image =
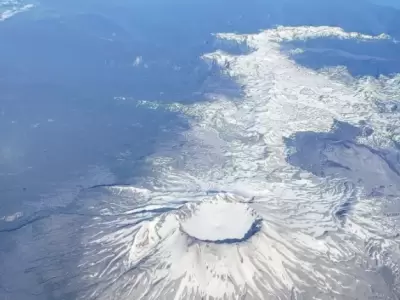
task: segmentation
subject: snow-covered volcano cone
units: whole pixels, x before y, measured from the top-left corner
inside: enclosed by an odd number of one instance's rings
[[[252,280],[252,274],[255,270],[242,270],[244,262],[249,257],[243,257],[241,251],[254,246],[252,244],[262,226],[262,220],[257,214],[242,198],[227,194],[221,193],[210,198],[206,197],[203,201],[190,203],[173,212],[165,214],[149,222],[143,223],[136,235],[129,256],[130,267],[152,266],[153,270],[150,274],[143,274],[146,282],[152,282],[161,276],[166,276],[167,280],[159,283],[157,288],[149,284],[146,296],[153,300],[162,295],[163,299],[174,299],[177,295],[191,299],[198,297],[207,297],[210,293],[218,297],[233,297],[244,293],[244,287],[236,286],[236,281]],[[154,264],[161,267],[155,268]]]

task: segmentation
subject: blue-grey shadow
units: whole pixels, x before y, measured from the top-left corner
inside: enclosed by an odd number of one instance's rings
[[[359,127],[343,122],[335,121],[331,131],[329,132],[299,132],[284,140],[288,150],[287,162],[292,165],[320,177],[343,179],[348,190],[353,190],[353,185],[362,186],[367,196],[399,197],[400,162],[397,155],[392,155],[397,151],[394,149],[375,149],[371,147],[357,143],[357,137],[371,135],[373,130],[361,123]],[[355,200],[355,196],[349,196],[337,209],[336,214],[339,219],[343,219],[352,208],[352,204]]]

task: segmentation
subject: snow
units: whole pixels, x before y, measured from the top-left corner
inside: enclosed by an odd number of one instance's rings
[[[28,4],[22,5],[18,2],[14,1],[8,1],[4,2],[0,2],[0,18],[0,22],[6,20],[19,13],[27,11],[33,8],[35,6],[32,4]],[[1,11],[3,6],[7,8],[3,11]]]
[[[107,276],[119,277],[117,265],[110,271],[105,266],[102,275],[89,280],[97,284],[96,296],[100,299],[110,298],[117,294],[123,299],[211,299],[267,299],[270,295],[283,299],[299,297],[310,299],[317,294],[322,298],[345,294],[349,299],[375,297],[374,290],[390,299],[392,291],[381,284],[373,266],[396,263],[389,254],[398,254],[398,224],[383,213],[383,206],[388,203],[385,197],[376,198],[372,193],[374,183],[387,186],[386,193],[400,195],[400,173],[389,168],[386,158],[371,149],[386,149],[394,146],[392,130],[389,134],[387,128],[400,128],[399,112],[383,113],[377,106],[377,102],[400,98],[400,76],[352,78],[343,67],[316,71],[301,67],[280,51],[280,43],[298,39],[325,37],[364,40],[391,40],[387,35],[370,36],[357,33],[348,33],[337,27],[280,27],[252,35],[218,34],[220,46],[222,42],[245,44],[252,50],[239,56],[220,51],[205,55],[204,59],[219,64],[225,74],[232,77],[243,89],[243,94],[234,98],[217,94],[208,95],[210,101],[186,105],[142,102],[153,109],[167,108],[187,116],[191,127],[178,139],[148,158],[155,172],[154,177],[143,180],[155,184],[151,188],[133,187],[110,188],[118,195],[123,195],[114,206],[121,207],[121,214],[129,210],[131,227],[122,222],[92,221],[102,233],[92,238],[92,246],[83,265],[101,269],[102,265],[95,256],[100,246],[104,251],[104,261],[109,256],[125,257],[123,267],[125,279],[108,285]],[[339,135],[335,143],[321,142],[318,137],[335,132],[339,121],[355,128],[367,127],[374,129],[370,134],[351,137]],[[320,157],[344,166],[325,168],[326,176],[318,176],[311,165],[322,168]],[[288,156],[305,155],[309,166],[301,168],[288,162]],[[347,204],[352,206],[343,222],[335,213]],[[343,151],[340,139],[350,140]],[[256,235],[247,235],[258,224]],[[374,256],[367,256],[365,245]],[[352,287],[357,277],[357,290]]]
[[[245,204],[239,203],[233,203],[221,201],[213,201],[211,202],[203,202],[198,205],[187,219],[182,222],[181,226],[182,230],[190,236],[203,241],[217,242],[230,241],[242,241],[250,231],[257,220],[255,213]]]
[[[23,216],[23,213],[21,212],[17,212],[13,214],[0,217],[0,220],[7,222],[13,222],[19,219]]]

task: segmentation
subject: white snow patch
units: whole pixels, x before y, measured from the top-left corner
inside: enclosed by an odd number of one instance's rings
[[[133,64],[133,66],[137,67],[138,66],[142,64],[143,62],[143,57],[141,56],[137,56],[134,61]]]
[[[23,215],[23,213],[21,212],[16,212],[16,213],[9,215],[1,217],[0,220],[2,220],[6,222],[11,222],[16,221],[16,220],[21,218]]]
[[[199,240],[214,242],[228,240],[236,240],[238,241],[244,239],[246,235],[252,228],[257,219],[255,213],[246,204],[225,202],[221,201],[215,201],[211,202],[204,202],[195,207],[192,215],[182,222],[181,227],[188,235]]]
[[[1,6],[9,7],[6,10],[2,11],[0,10],[0,17],[0,21],[4,21],[17,14],[23,12],[27,11],[33,8],[35,6],[32,4],[27,4],[20,6],[19,3],[12,1],[8,2],[10,3],[6,2],[0,3],[0,9],[3,8]]]
[[[266,30],[258,34],[248,35],[240,35],[232,33],[220,33],[215,35],[221,39],[225,39],[229,41],[235,41],[239,43],[248,43],[252,46],[257,46],[261,40],[279,43],[286,41],[314,39],[324,37],[331,37],[341,39],[356,39],[360,41],[367,40],[393,40],[390,35],[383,33],[375,36],[363,34],[355,32],[345,32],[341,27],[318,26],[319,27],[309,26],[290,27],[284,26],[279,26],[275,29]],[[255,43],[250,42],[256,37],[257,42]]]

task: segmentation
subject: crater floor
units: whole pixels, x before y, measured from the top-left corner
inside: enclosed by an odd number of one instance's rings
[[[249,206],[243,203],[236,203],[219,200],[204,202],[199,204],[191,208],[189,215],[184,218],[181,223],[181,229],[188,235],[195,239],[208,242],[223,243],[230,243],[241,242],[249,238],[259,230],[261,220]]]

